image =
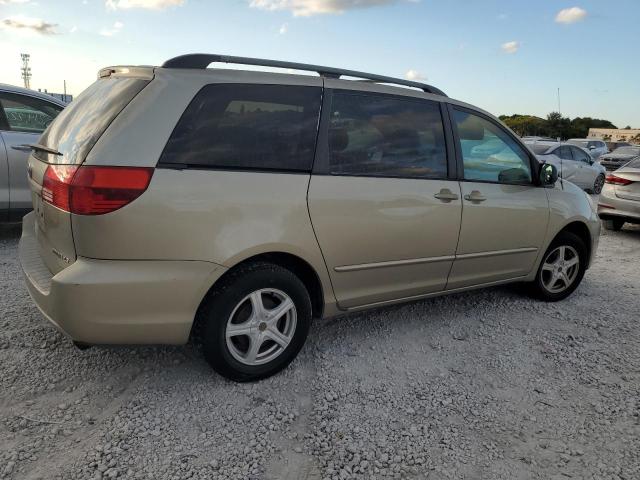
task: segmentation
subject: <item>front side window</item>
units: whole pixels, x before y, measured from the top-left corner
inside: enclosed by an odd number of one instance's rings
[[[160,163],[172,163],[219,168],[242,169],[310,171],[313,160],[321,100],[321,89],[316,87],[276,85],[215,84],[204,87],[189,105],[174,130],[160,159]]]
[[[483,117],[464,111],[454,109],[454,121],[457,127],[464,167],[464,180],[470,180],[501,183],[530,183],[532,179],[530,160],[523,148],[519,145],[501,128]]]
[[[329,127],[329,165],[330,173],[336,175],[352,175],[419,178],[445,178],[447,174],[447,159],[443,123],[438,103],[424,100],[417,100],[370,94],[339,93],[335,92],[333,97]]]
[[[0,103],[7,121],[9,130],[30,133],[42,133],[55,118],[63,107],[30,96],[8,93],[0,93]]]

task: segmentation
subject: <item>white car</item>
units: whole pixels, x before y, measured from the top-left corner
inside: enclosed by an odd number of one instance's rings
[[[580,147],[588,151],[589,154],[593,160],[597,160],[601,155],[609,153],[609,150],[605,142],[601,140],[583,139],[569,139],[567,143]]]
[[[598,162],[592,159],[586,150],[572,144],[555,142],[547,142],[533,141],[535,142],[524,142],[533,152],[541,163],[549,163],[554,165],[557,169],[559,173],[559,177],[575,184],[581,188],[591,193],[600,194],[605,183],[606,169]]]

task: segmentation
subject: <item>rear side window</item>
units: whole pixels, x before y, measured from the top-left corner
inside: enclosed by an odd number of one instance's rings
[[[42,133],[60,112],[63,107],[57,105],[40,99],[24,95],[5,93],[0,93],[0,106],[2,107],[9,130],[30,133]]]
[[[364,94],[342,93],[335,92],[333,96],[329,129],[329,161],[330,173],[338,175],[351,175],[432,178],[445,178],[447,173],[446,149],[442,119],[438,103],[425,100],[402,99],[388,96]]]
[[[82,92],[77,98],[64,109],[42,135],[39,143],[59,151],[62,155],[50,159],[56,163],[67,164],[78,164],[82,163],[91,149],[114,119],[124,108],[150,81],[145,79],[121,77],[102,78],[95,82]]]
[[[175,128],[160,159],[163,164],[181,164],[217,168],[297,171],[310,171],[312,166],[318,125],[322,93],[320,88],[301,86],[238,84],[212,84],[204,87],[191,102]]]

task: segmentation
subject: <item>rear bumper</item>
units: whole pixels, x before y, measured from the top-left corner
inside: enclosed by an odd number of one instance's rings
[[[226,269],[214,263],[194,261],[160,261],[98,260],[80,257],[72,264],[55,275],[51,274],[41,259],[34,230],[35,214],[31,213],[24,217],[22,236],[20,242],[20,259],[29,293],[45,317],[55,326],[75,341],[90,344],[182,344],[187,342],[196,311],[206,292]]]
[[[598,210],[598,214],[602,219],[613,218],[623,218],[631,221],[640,223],[640,201],[624,199],[615,196],[615,192],[610,191],[614,189],[605,188],[599,198]]]

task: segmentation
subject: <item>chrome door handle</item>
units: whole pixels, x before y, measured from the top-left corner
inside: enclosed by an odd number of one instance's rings
[[[11,148],[15,150],[22,151],[26,151],[30,152],[32,150],[31,146],[27,145],[13,145]]]
[[[439,200],[446,203],[451,201],[459,199],[458,195],[452,192],[448,189],[441,189],[440,192],[436,193],[434,197]]]
[[[465,200],[473,202],[482,202],[486,200],[487,198],[482,195],[478,190],[473,190],[470,194],[466,194],[464,197]]]

